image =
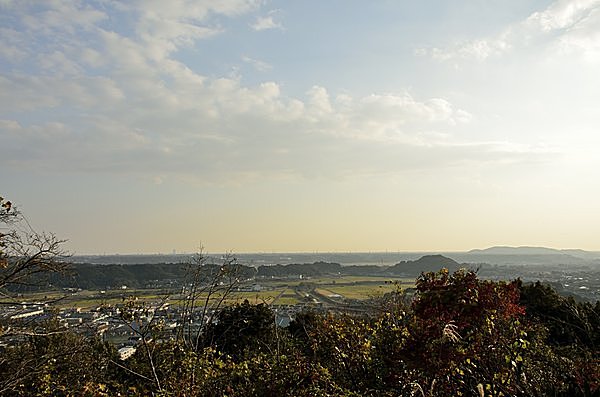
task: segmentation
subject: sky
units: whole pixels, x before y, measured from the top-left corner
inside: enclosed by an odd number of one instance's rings
[[[76,254],[194,252],[202,245],[208,252],[457,251],[500,245],[521,245],[600,250],[597,234],[600,217],[600,0],[461,0],[395,1],[319,0],[288,1],[268,0],[95,0],[0,0],[0,194],[16,204],[36,230],[52,232],[68,241],[65,248]]]

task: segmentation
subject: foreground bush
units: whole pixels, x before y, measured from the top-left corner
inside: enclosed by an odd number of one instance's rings
[[[269,306],[244,303],[223,309],[216,317],[218,322],[208,325],[198,339],[204,342],[193,349],[183,341],[149,338],[145,347],[125,362],[117,361],[114,349],[98,341],[65,332],[48,332],[28,337],[17,348],[4,350],[0,359],[1,395],[112,396],[116,395],[197,396],[474,396],[592,396],[600,394],[599,380],[597,307],[562,298],[546,287],[537,284],[524,286],[518,281],[508,283],[480,280],[474,272],[460,271],[451,274],[443,271],[423,274],[417,280],[417,291],[412,303],[406,304],[400,291],[379,302],[380,310],[369,315],[300,313],[287,329],[277,329]]]

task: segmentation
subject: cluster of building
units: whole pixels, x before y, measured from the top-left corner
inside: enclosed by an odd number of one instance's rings
[[[177,338],[177,332],[185,332],[194,335],[209,321],[216,321],[216,310],[208,308],[198,307],[192,312],[186,312],[179,306],[164,303],[136,305],[125,303],[112,306],[100,306],[86,311],[80,308],[58,309],[49,304],[39,303],[28,303],[0,306],[0,321],[1,327],[0,351],[20,343],[31,334],[30,330],[47,329],[51,325],[54,330],[61,329],[79,333],[89,337],[98,337],[113,344],[118,349],[119,359],[126,360],[133,355],[141,343],[153,340],[165,340]],[[279,326],[286,327],[299,309],[295,306],[280,306],[274,309],[274,321]]]

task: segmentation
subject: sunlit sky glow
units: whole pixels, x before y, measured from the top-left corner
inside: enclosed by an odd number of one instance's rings
[[[69,240],[67,247],[75,253],[143,253],[195,251],[201,243],[210,251],[450,251],[501,245],[533,245],[600,250],[597,234],[600,213],[600,0],[549,0],[323,1],[186,0],[94,1],[52,0],[42,1],[0,0],[0,194],[16,203],[36,229],[50,231]]]

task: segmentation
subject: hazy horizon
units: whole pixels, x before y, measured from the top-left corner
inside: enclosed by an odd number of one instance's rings
[[[462,0],[357,2],[353,1],[203,0],[107,2],[98,0],[32,2],[0,0],[0,194],[17,205],[37,231],[50,231],[67,240],[65,248],[73,252],[192,252],[202,245],[210,252],[386,252],[458,252],[500,245],[562,247],[600,251],[597,239],[600,155],[600,76],[600,0],[510,0],[490,3]]]
[[[310,255],[316,255],[320,254],[329,255],[354,255],[369,254],[378,255],[383,254],[387,255],[404,254],[464,254],[473,251],[501,248],[518,249],[535,249],[563,251],[580,250],[579,248],[561,248],[534,246],[503,246],[499,245],[490,247],[474,248],[466,250],[425,250],[421,251],[401,250],[361,251],[357,250],[353,251],[261,251],[242,252],[232,251],[202,251],[202,254],[209,255],[225,255],[230,254],[234,256],[239,255],[282,255],[287,254]],[[164,252],[99,252],[83,253],[75,252],[72,256],[149,256],[158,255],[162,256],[179,255],[194,255],[200,253],[200,251],[178,251]],[[600,254],[600,251],[582,250],[585,252],[595,254]]]

